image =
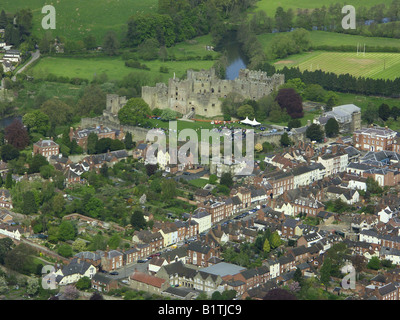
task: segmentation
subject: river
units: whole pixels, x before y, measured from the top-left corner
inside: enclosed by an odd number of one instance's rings
[[[11,124],[14,120],[15,119],[23,120],[21,116],[9,116],[11,117],[0,118],[0,130],[4,129],[6,127]]]
[[[240,45],[236,39],[236,35],[232,31],[232,33],[225,37],[221,45],[220,45],[226,52],[228,64],[226,68],[226,72],[225,77],[228,80],[233,80],[237,78],[239,74],[239,69],[246,69],[247,60],[242,52],[241,53]]]

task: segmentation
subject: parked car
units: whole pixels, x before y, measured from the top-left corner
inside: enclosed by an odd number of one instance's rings
[[[147,259],[140,259],[136,262],[141,263],[146,263],[147,261]]]
[[[118,275],[120,274],[116,271],[112,271],[114,272],[110,272],[110,275]]]

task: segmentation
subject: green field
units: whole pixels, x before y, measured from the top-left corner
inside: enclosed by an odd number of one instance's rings
[[[98,58],[89,58],[85,59],[77,58],[49,57],[44,57],[36,65],[27,72],[29,74],[36,78],[44,79],[50,73],[61,76],[72,78],[76,77],[90,80],[91,81],[96,74],[99,75],[103,73],[107,75],[109,80],[119,80],[130,73],[135,72],[140,72],[148,75],[153,79],[157,78],[160,81],[166,81],[175,75],[180,78],[188,69],[208,69],[213,65],[214,61],[170,61],[162,62],[158,60],[144,62],[151,70],[145,70],[130,68],[126,67],[123,60],[119,57],[113,58],[104,57]],[[164,66],[169,69],[169,73],[159,73],[160,66]]]
[[[72,40],[81,40],[86,36],[90,34],[94,35],[100,44],[105,33],[109,30],[113,30],[120,34],[122,30],[126,30],[126,25],[129,17],[136,13],[145,12],[154,12],[157,8],[158,0],[145,0],[147,1],[134,0],[57,0],[53,2],[41,0],[3,0],[0,5],[0,9],[4,9],[8,13],[14,13],[20,9],[30,9],[33,13],[33,33],[40,38],[47,31],[42,29],[41,22],[44,16],[41,12],[43,6],[49,4],[53,5],[56,10],[56,29],[51,31],[54,36],[62,36]]]
[[[333,32],[317,31],[310,31],[309,35],[312,47],[323,46],[341,47],[342,46],[354,46],[354,51],[356,52],[358,42],[363,47],[365,43],[367,52],[369,46],[374,47],[389,47],[400,48],[400,39],[391,38],[375,37],[368,37],[357,35],[353,35]],[[269,33],[256,36],[266,51],[273,39],[273,38],[280,35],[279,33]]]
[[[262,10],[266,12],[269,16],[273,16],[277,8],[281,7],[285,10],[292,8],[295,12],[297,8],[304,9],[309,9],[320,8],[323,6],[327,7],[332,4],[341,3],[340,1],[334,0],[322,0],[318,1],[312,0],[304,0],[300,1],[296,0],[259,0],[256,5],[255,11]],[[350,3],[343,3],[343,6],[349,4],[353,5],[357,11],[358,6],[371,7],[379,3],[383,3],[389,6],[393,0],[383,0],[379,1],[369,0],[354,0]]]
[[[299,54],[290,56],[285,59],[275,62],[275,67],[279,69],[285,66],[292,67],[298,67],[302,71],[306,70],[311,71],[320,70],[328,72],[332,72],[338,74],[348,74],[358,77],[366,77],[374,79],[388,79],[392,80],[400,75],[400,53],[365,53],[365,55],[362,53],[357,54],[356,52],[329,52],[315,51],[315,52]]]
[[[210,54],[212,59],[217,59],[220,54],[214,51],[206,51],[205,45],[211,45],[212,39],[211,35],[207,35],[194,38],[194,39],[180,43],[167,49],[169,58],[163,62],[159,60],[146,61],[140,60],[141,63],[149,67],[151,70],[145,70],[126,67],[125,62],[121,57],[109,57],[79,58],[56,56],[40,58],[40,61],[30,68],[26,73],[37,78],[44,79],[50,73],[60,76],[65,76],[71,78],[75,77],[92,80],[94,75],[98,74],[106,73],[109,80],[120,80],[126,75],[132,72],[142,72],[147,74],[153,79],[157,79],[165,82],[175,74],[178,77],[182,77],[188,69],[200,70],[203,69],[208,69],[214,64],[214,60],[206,60],[203,58]],[[159,71],[161,66],[168,68],[169,73],[160,73]],[[196,58],[194,60],[184,60],[190,57]],[[169,61],[174,55],[176,60]]]

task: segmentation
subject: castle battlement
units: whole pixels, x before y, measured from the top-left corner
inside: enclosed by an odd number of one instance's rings
[[[163,109],[168,108],[184,114],[194,111],[196,114],[209,117],[214,117],[222,114],[221,105],[221,99],[226,98],[229,93],[235,92],[241,94],[244,98],[249,99],[257,100],[266,95],[268,95],[276,88],[284,83],[284,75],[280,74],[275,74],[269,77],[266,72],[246,69],[240,69],[238,78],[234,80],[230,80],[220,79],[216,76],[215,69],[197,71],[188,70],[186,79],[181,80],[175,77],[168,80],[168,85],[162,84],[158,84],[154,87],[142,87],[142,97],[149,105],[152,109],[157,108]]]

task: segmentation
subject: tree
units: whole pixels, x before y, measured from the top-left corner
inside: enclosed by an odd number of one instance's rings
[[[375,194],[379,195],[382,194],[383,190],[379,184],[374,178],[370,177],[368,177],[366,181],[366,183],[367,191],[371,193],[371,194]]]
[[[68,258],[72,256],[73,254],[73,252],[71,246],[67,244],[63,244],[57,249],[57,253],[62,256]]]
[[[87,153],[90,154],[95,154],[96,152],[96,146],[98,139],[97,133],[91,132],[88,137],[87,142]]]
[[[134,146],[132,134],[129,132],[128,131],[125,135],[124,141],[126,149],[129,150],[131,150]]]
[[[175,198],[176,196],[176,183],[174,179],[164,179],[161,183],[161,196],[164,201],[169,202]]]
[[[38,208],[35,197],[34,193],[31,191],[29,190],[24,193],[22,207],[22,213],[25,214],[32,214],[37,212]]]
[[[121,237],[116,233],[115,233],[109,238],[108,243],[108,244],[110,248],[115,250],[116,249],[120,246],[121,242]]]
[[[5,29],[8,24],[8,21],[7,16],[4,10],[2,10],[0,14],[0,27],[1,29]]]
[[[31,268],[34,266],[33,259],[34,249],[28,245],[21,243],[14,248],[10,251],[8,251],[5,257],[4,262],[5,267],[23,274],[29,274],[35,271]]]
[[[325,260],[320,270],[320,281],[325,287],[326,292],[330,283],[331,275],[332,264],[330,259],[325,259]]]
[[[87,49],[89,50],[94,49],[98,46],[96,44],[96,40],[95,36],[91,35],[89,35],[83,39],[84,43],[84,44],[86,48]]]
[[[117,54],[118,53],[119,45],[119,44],[116,33],[113,31],[108,31],[104,37],[103,43],[103,47],[104,51],[107,55],[113,56]]]
[[[336,119],[334,118],[329,118],[326,124],[325,129],[325,133],[327,137],[336,137],[339,133],[339,125]]]
[[[100,293],[96,291],[96,292],[93,293],[89,299],[90,300],[104,300],[104,298]]]
[[[140,58],[144,60],[154,60],[158,58],[160,44],[159,43],[156,38],[150,38],[152,39],[147,39],[142,43],[138,46],[137,51]]]
[[[255,151],[258,152],[262,152],[263,151],[263,147],[261,143],[257,143],[255,146]]]
[[[324,133],[320,125],[313,123],[306,129],[306,137],[313,141],[321,142],[324,138]]]
[[[77,281],[76,285],[75,285],[78,290],[87,290],[91,288],[91,279],[89,278],[90,277],[84,276]]]
[[[176,119],[176,112],[173,110],[169,108],[166,108],[165,110],[164,108],[161,114],[161,119],[165,121],[171,121]]]
[[[5,257],[10,250],[11,252],[12,246],[13,248],[13,243],[12,239],[7,237],[8,238],[4,238],[0,239],[0,264],[4,264],[4,261]]]
[[[371,124],[375,121],[376,121],[379,116],[378,109],[374,104],[370,103],[366,106],[368,107],[361,113],[362,119],[363,120],[369,124]]]
[[[301,120],[299,119],[290,119],[287,126],[288,126],[289,130],[293,128],[297,128],[301,127]]]
[[[379,270],[381,266],[381,263],[378,257],[377,256],[373,256],[369,261],[367,265],[367,268],[374,270]]]
[[[391,115],[391,110],[389,106],[387,104],[383,103],[379,106],[378,110],[378,114],[380,118],[384,121],[387,121],[388,119]]]
[[[263,250],[265,253],[269,253],[271,249],[271,247],[268,239],[265,239],[263,246]]]
[[[219,291],[215,291],[211,296],[211,300],[222,300],[222,296],[220,292]]]
[[[391,109],[391,115],[395,121],[396,121],[399,116],[400,118],[400,108],[397,106],[393,106]]]
[[[101,115],[106,107],[106,93],[99,86],[95,84],[91,84],[85,88],[83,96],[79,100],[76,106],[76,112],[78,115],[85,116],[83,115],[89,116],[93,114],[96,115]]]
[[[29,132],[36,132],[45,135],[50,128],[50,120],[48,116],[46,114],[39,110],[35,110],[33,111],[25,114],[22,119],[23,124],[26,126]]]
[[[6,141],[14,147],[19,150],[21,150],[28,146],[29,142],[29,136],[27,130],[19,119],[15,119],[10,125],[5,128],[5,137]]]
[[[334,106],[338,104],[339,98],[339,97],[335,92],[329,91],[325,94],[325,102],[327,106],[328,109],[330,109]]]
[[[7,283],[7,282],[4,276],[0,276],[0,294],[3,294],[9,291],[9,289]]]
[[[45,123],[46,118],[42,114],[48,115],[47,116],[52,126],[66,125],[71,123],[73,116],[74,112],[72,107],[68,104],[61,100],[57,98],[52,98],[45,101],[40,107],[41,114],[35,115],[37,119],[40,115],[41,123]]]
[[[82,239],[77,239],[73,242],[72,247],[72,249],[77,252],[81,252],[85,251],[86,247],[86,242]]]
[[[71,240],[75,240],[77,233],[77,231],[73,223],[69,221],[65,220],[63,220],[59,226],[58,229],[58,236],[59,240],[64,241]]]
[[[315,84],[309,84],[305,89],[303,93],[304,98],[311,101],[320,102],[324,102],[326,98],[326,92],[321,85]]]
[[[79,291],[72,285],[67,285],[63,293],[63,297],[67,300],[75,300],[79,298]]]
[[[290,138],[289,137],[287,132],[284,132],[281,136],[280,140],[280,144],[284,147],[288,147],[288,146],[292,145],[292,142]]]
[[[302,284],[304,279],[302,274],[301,270],[297,267],[295,272],[293,276],[293,280],[297,282],[301,285]]]
[[[220,180],[220,184],[225,186],[229,188],[231,188],[233,185],[233,181],[232,176],[230,172],[226,172],[222,174]]]
[[[237,116],[242,119],[245,119],[247,116],[250,120],[251,119],[255,117],[254,108],[250,105],[246,104],[241,106],[237,109]]]
[[[284,289],[280,288],[276,288],[276,289],[269,290],[265,296],[264,296],[263,300],[297,300],[296,296],[288,291]]]
[[[132,98],[127,101],[124,107],[121,108],[118,113],[118,118],[121,122],[121,124],[134,125],[144,124],[147,120],[146,119],[148,115],[151,115],[151,110],[147,103],[141,98]]]
[[[11,189],[13,187],[14,183],[14,181],[12,177],[12,173],[9,171],[6,176],[5,186],[7,189]]]
[[[7,162],[11,160],[16,159],[19,157],[20,153],[18,149],[9,144],[6,144],[1,147],[1,159],[6,162]]]
[[[102,200],[96,197],[90,197],[90,198],[86,204],[85,203],[84,210],[85,214],[93,218],[97,218],[100,217],[104,210],[104,204]]]
[[[291,118],[299,118],[303,117],[304,113],[303,114],[302,99],[301,97],[294,89],[290,88],[282,88],[284,89],[279,89],[276,99],[277,102],[281,108],[281,109],[285,109]]]
[[[146,221],[144,218],[143,212],[139,210],[135,210],[132,215],[130,221],[132,226],[135,230],[139,230],[143,229],[146,225]]]
[[[269,240],[271,248],[274,249],[281,245],[282,242],[278,233],[275,231],[276,232],[272,233]]]
[[[49,165],[49,163],[46,159],[45,157],[40,154],[35,154],[29,164],[28,174],[36,173],[40,172],[40,168],[43,166]]]

